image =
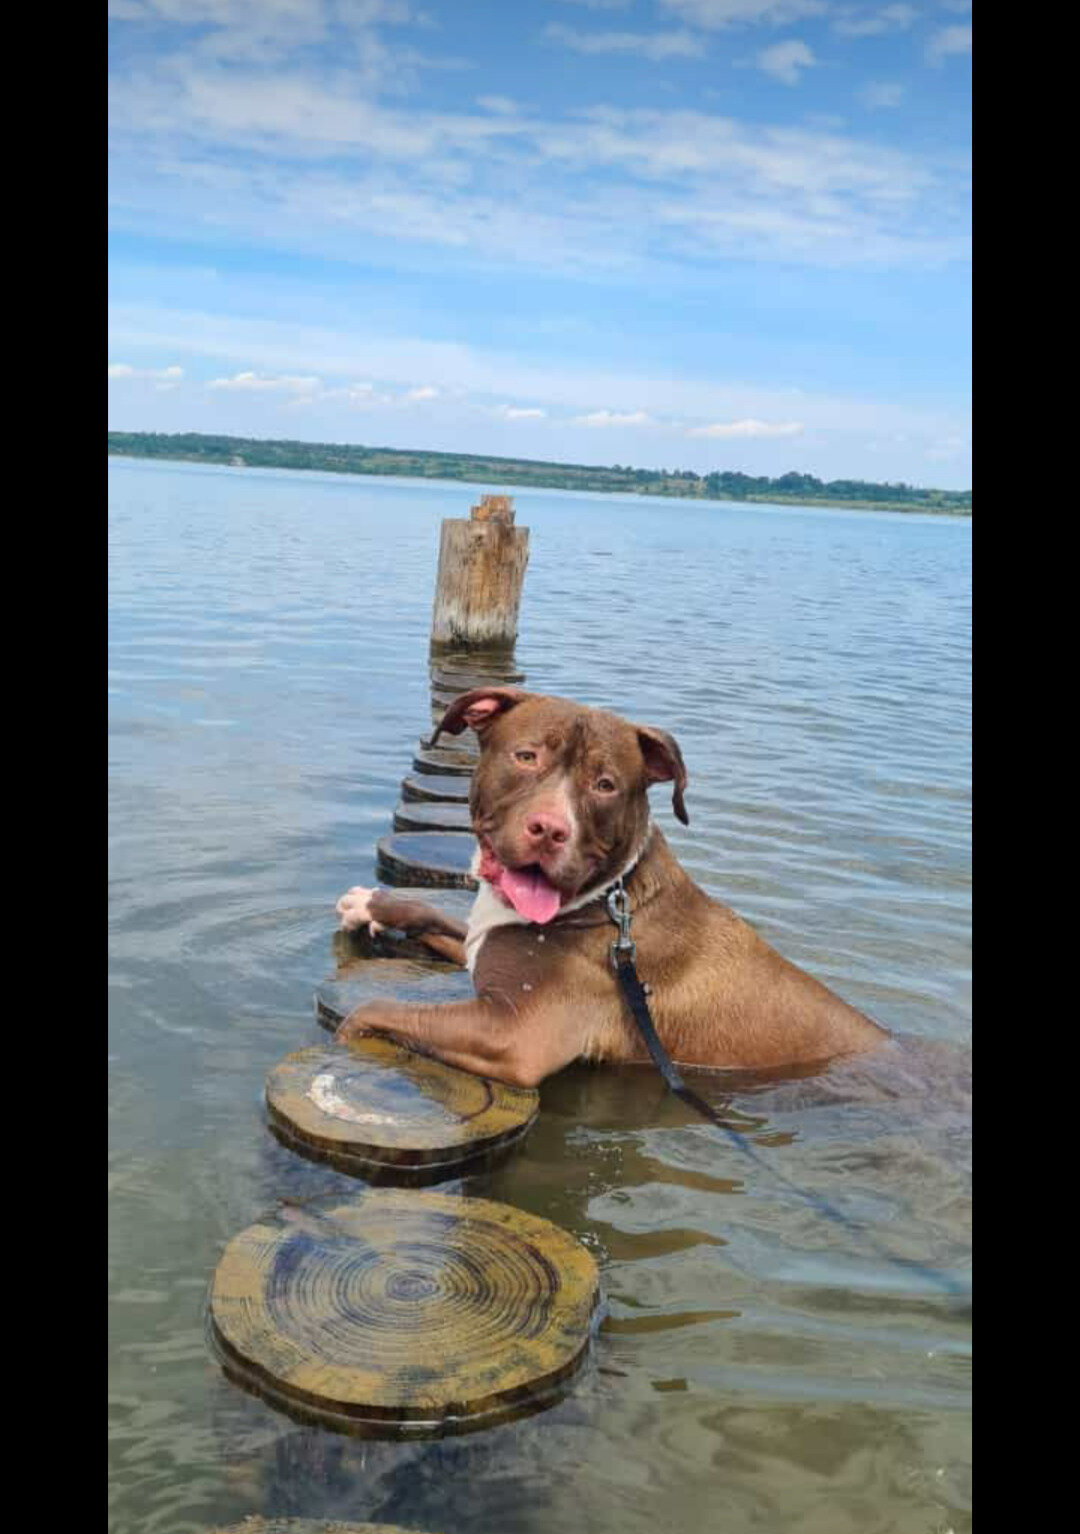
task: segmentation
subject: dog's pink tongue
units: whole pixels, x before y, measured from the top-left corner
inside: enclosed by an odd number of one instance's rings
[[[499,886],[500,891],[509,901],[517,912],[528,920],[542,924],[552,920],[560,908],[561,898],[559,891],[539,869],[515,870],[504,868]]]

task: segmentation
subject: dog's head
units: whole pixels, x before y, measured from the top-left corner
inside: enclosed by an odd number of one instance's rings
[[[568,901],[615,876],[642,847],[649,819],[647,791],[652,783],[672,782],[674,814],[688,825],[682,794],[688,778],[678,745],[670,735],[656,728],[632,724],[610,713],[565,700],[500,686],[469,691],[452,702],[434,736],[475,729],[482,747],[470,790],[471,817],[481,850],[480,873],[508,903],[529,920],[547,923]]]

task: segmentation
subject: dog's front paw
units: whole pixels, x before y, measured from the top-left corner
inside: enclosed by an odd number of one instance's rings
[[[336,903],[336,910],[341,920],[341,927],[347,931],[354,931],[366,926],[373,937],[383,930],[383,924],[374,919],[371,909],[373,899],[380,893],[378,889],[368,889],[357,886],[346,892]]]
[[[407,1031],[411,1011],[409,1007],[397,1003],[371,1002],[362,1005],[353,1010],[338,1027],[334,1035],[336,1042],[343,1043],[373,1035],[396,1035],[403,1029]]]
[[[373,1035],[375,1030],[368,1025],[359,1013],[353,1012],[338,1027],[334,1035],[335,1042],[344,1043]]]

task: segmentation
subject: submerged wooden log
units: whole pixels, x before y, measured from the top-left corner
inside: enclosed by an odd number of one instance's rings
[[[357,1007],[372,1001],[413,1001],[425,1006],[470,999],[475,995],[471,978],[465,969],[442,961],[429,954],[421,958],[410,958],[403,955],[398,957],[385,957],[340,965],[336,976],[320,983],[313,998],[316,1020],[332,1034],[348,1014]],[[437,904],[452,904],[453,891],[441,892]]]
[[[402,802],[394,809],[393,828],[396,832],[417,831],[440,831],[469,832],[471,828],[471,817],[467,803],[411,803]]]
[[[453,753],[437,747],[433,749],[420,748],[414,756],[412,765],[416,772],[466,778],[470,776],[478,759],[463,753]]]
[[[476,845],[475,838],[470,834],[455,832],[411,832],[393,834],[379,840],[376,851],[376,870],[378,878],[394,886],[406,884],[429,887],[476,889],[478,884],[469,871]]]
[[[403,779],[401,788],[402,800],[410,802],[437,802],[468,803],[470,779],[467,775],[423,772],[413,772]]]
[[[375,1172],[402,1174],[412,1181],[461,1176],[516,1144],[528,1131],[538,1114],[539,1093],[496,1082],[452,1067],[383,1038],[369,1037],[344,1045],[329,1043],[292,1053],[268,1074],[265,1096],[269,1125],[279,1140],[301,1154],[370,1180]]]
[[[441,647],[511,647],[516,639],[522,586],[528,558],[528,529],[515,527],[513,505],[507,496],[485,496],[471,509],[470,520],[446,519],[442,524],[431,633],[432,653],[437,654]]]
[[[470,771],[474,770],[479,761],[480,753],[479,742],[470,734],[456,738],[451,735],[440,735],[436,744],[435,739],[435,729],[420,737],[418,745],[420,752],[433,761],[465,767]]]
[[[490,686],[520,686],[525,680],[525,675],[511,659],[502,666],[476,660],[468,664],[450,665],[445,656],[439,656],[431,667],[430,675],[432,688],[456,696],[475,687]]]
[[[369,1189],[347,1200],[326,1200],[314,1205],[285,1205],[229,1241],[214,1276],[209,1303],[210,1333],[229,1377],[301,1419],[367,1435],[467,1431],[550,1403],[585,1359],[599,1299],[598,1273],[592,1257],[575,1239],[545,1220],[499,1203],[432,1192]]]

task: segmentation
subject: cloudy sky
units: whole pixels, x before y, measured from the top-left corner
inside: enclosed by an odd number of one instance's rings
[[[970,0],[341,0],[111,0],[110,427],[129,430],[197,431],[495,453],[590,463],[866,478],[956,488],[970,485],[969,340]]]

